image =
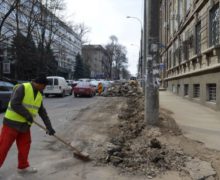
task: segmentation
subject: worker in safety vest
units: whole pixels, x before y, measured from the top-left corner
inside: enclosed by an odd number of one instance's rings
[[[30,129],[34,119],[38,113],[43,121],[47,129],[47,134],[54,135],[56,131],[52,127],[50,120],[45,109],[43,105],[43,101],[42,92],[48,82],[46,76],[42,75],[35,79],[30,83],[25,83],[16,85],[14,89],[7,109],[3,121],[3,125],[0,134],[0,167],[2,166],[9,150],[12,144],[16,141],[18,152],[18,173],[36,173],[37,169],[30,166],[28,159],[29,152],[31,143],[31,138]]]

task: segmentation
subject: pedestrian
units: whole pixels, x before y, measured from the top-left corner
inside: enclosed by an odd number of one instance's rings
[[[47,114],[46,110],[43,105],[43,101],[42,92],[45,87],[48,83],[48,81],[45,75],[41,75],[33,80],[32,82],[23,83],[23,84],[16,85],[14,89],[7,109],[3,121],[3,125],[0,134],[0,168],[3,164],[9,150],[13,143],[16,141],[18,152],[18,165],[17,167],[18,173],[36,173],[37,169],[30,166],[28,159],[29,152],[31,144],[31,133],[30,131],[33,120],[38,113],[47,128],[47,134],[54,135],[55,131],[52,126],[49,118]]]
[[[100,96],[103,90],[103,86],[101,82],[99,82],[98,85],[98,95]]]

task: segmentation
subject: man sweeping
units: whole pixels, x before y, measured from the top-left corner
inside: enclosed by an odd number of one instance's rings
[[[47,133],[50,135],[54,135],[55,131],[52,127],[50,120],[45,109],[43,105],[43,101],[42,92],[48,82],[46,76],[42,75],[35,79],[31,82],[20,84],[15,87],[3,120],[3,124],[0,135],[0,167],[2,166],[9,150],[14,142],[16,141],[18,152],[18,173],[36,173],[37,169],[30,166],[28,159],[29,152],[31,143],[31,134],[30,129],[34,119],[38,113],[39,114],[45,125],[47,129]]]

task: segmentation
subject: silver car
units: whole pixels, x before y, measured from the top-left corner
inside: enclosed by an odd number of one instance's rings
[[[8,103],[10,100],[11,95],[13,90],[14,85],[11,83],[3,81],[0,81],[0,111],[5,110],[7,108],[8,104]]]

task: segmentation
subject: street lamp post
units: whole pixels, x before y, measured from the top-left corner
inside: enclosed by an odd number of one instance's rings
[[[143,29],[142,24],[142,22],[139,18],[131,16],[126,16],[126,18],[131,18],[135,19],[140,23],[141,29],[142,30]]]
[[[139,61],[140,71],[139,73],[138,71],[138,75],[140,73],[141,78],[141,84],[142,88],[144,86],[143,83],[143,71],[144,73],[143,68],[144,70],[143,63],[143,30],[142,21],[137,17],[130,16],[126,16],[126,18],[131,18],[136,20],[140,23],[141,31],[140,46],[140,54]],[[139,68],[137,69],[139,70]]]

